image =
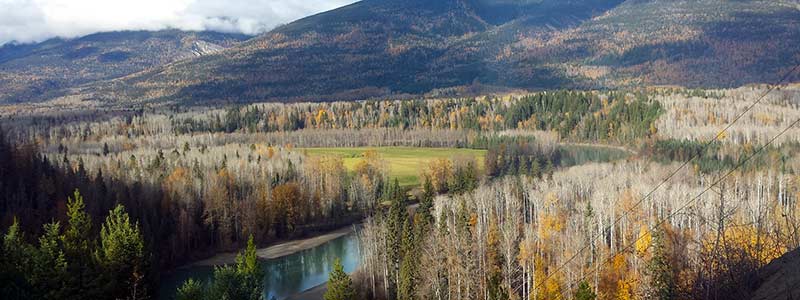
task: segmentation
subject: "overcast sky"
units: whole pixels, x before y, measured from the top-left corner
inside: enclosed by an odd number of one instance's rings
[[[255,34],[268,30],[276,26],[299,18],[345,5],[357,0],[0,0],[0,45],[10,41],[27,42],[41,41],[53,37],[74,37],[102,31],[125,30],[155,30],[169,28],[175,28],[187,30],[209,30]]]

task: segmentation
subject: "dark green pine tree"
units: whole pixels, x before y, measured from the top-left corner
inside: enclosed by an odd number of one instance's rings
[[[403,233],[403,227],[404,221],[407,217],[404,198],[400,189],[398,181],[396,179],[392,185],[391,185],[387,194],[389,196],[390,208],[386,219],[388,232],[386,241],[387,257],[387,261],[389,273],[389,298],[396,298],[396,292],[399,281],[398,275],[402,256],[401,249]]]
[[[415,291],[417,275],[418,256],[414,234],[415,230],[408,218],[405,217],[403,229],[403,237],[401,249],[401,254],[403,258],[401,262],[398,277],[398,284],[397,299],[402,300],[410,300],[415,299]]]
[[[206,291],[201,282],[200,282],[191,278],[186,280],[182,286],[178,288],[175,299],[178,300],[201,300],[205,299]]]
[[[434,203],[433,202],[435,194],[434,188],[430,180],[426,177],[423,187],[423,192],[421,196],[420,202],[415,214],[416,224],[415,224],[418,229],[418,233],[423,233],[428,232],[434,222],[434,219],[432,213]],[[422,236],[419,234],[417,234],[417,236]]]
[[[669,251],[665,235],[662,227],[653,232],[652,247],[652,257],[648,263],[647,270],[651,278],[651,295],[652,299],[659,299],[664,300],[673,299],[675,295],[675,285],[673,269],[669,257]]]
[[[67,296],[64,283],[68,281],[69,276],[66,257],[61,246],[61,239],[60,224],[56,221],[55,223],[45,224],[43,229],[44,233],[39,239],[39,246],[38,250],[33,257],[32,269],[29,275],[31,283],[35,290],[38,294],[38,298],[45,299],[63,299]]]
[[[82,299],[88,297],[99,297],[101,293],[98,288],[97,275],[97,266],[92,254],[95,250],[95,246],[92,239],[92,223],[91,216],[86,212],[84,200],[77,188],[72,197],[68,197],[67,208],[67,213],[68,223],[62,238],[64,250],[68,264],[68,272],[70,276],[66,285],[69,290],[68,294],[71,295],[68,299]]]
[[[95,254],[105,278],[103,288],[106,296],[116,299],[141,299],[146,297],[147,293],[145,286],[145,281],[147,270],[147,260],[143,237],[137,223],[133,223],[122,205],[117,205],[110,213],[101,229],[100,240],[101,246]]]
[[[575,294],[575,299],[578,300],[594,300],[596,299],[596,295],[590,286],[586,281],[581,281]]]
[[[242,289],[241,278],[237,272],[236,268],[232,266],[227,265],[220,267],[216,267],[214,271],[213,278],[206,294],[207,295],[206,299],[247,299],[247,292]]]
[[[334,262],[332,271],[330,272],[329,279],[327,286],[327,290],[324,295],[324,300],[353,300],[356,296],[355,288],[351,279],[344,271],[340,259],[337,258]]]
[[[24,236],[20,229],[16,217],[13,223],[3,237],[3,243],[0,249],[0,268],[3,268],[0,272],[0,292],[3,299],[31,299],[31,287],[26,276],[29,272],[28,268],[33,250],[31,246],[24,242]]]
[[[177,291],[176,298],[181,300],[224,299],[259,300],[263,299],[263,270],[257,256],[255,243],[251,234],[248,240],[248,244],[245,250],[236,256],[236,263],[233,267],[228,265],[215,268],[212,280],[210,286],[205,287],[199,282],[192,279],[187,280]]]
[[[263,288],[262,284],[264,276],[263,270],[257,256],[256,249],[253,236],[251,234],[248,239],[248,244],[244,252],[244,253],[237,255],[236,261],[237,265],[237,272],[241,278],[241,288],[246,296],[246,299],[251,300],[258,300],[263,298]]]

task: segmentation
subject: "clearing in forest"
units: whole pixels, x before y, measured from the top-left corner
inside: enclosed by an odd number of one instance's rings
[[[357,163],[362,160],[364,153],[370,150],[374,150],[378,153],[380,158],[386,162],[391,180],[397,178],[401,186],[416,186],[421,184],[420,176],[423,171],[427,171],[431,161],[440,158],[446,158],[451,160],[464,159],[474,159],[477,164],[477,170],[482,171],[484,166],[483,161],[486,150],[469,149],[459,148],[432,148],[410,147],[368,147],[340,148],[337,147],[333,148],[304,148],[300,150],[311,156],[322,155],[330,155],[342,157],[344,166],[350,171],[354,170]]]

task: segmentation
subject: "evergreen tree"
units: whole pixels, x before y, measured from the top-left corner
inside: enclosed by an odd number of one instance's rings
[[[596,299],[596,295],[590,286],[586,281],[581,281],[575,294],[575,299],[578,300],[594,300]]]
[[[243,299],[241,300],[248,299],[248,294],[242,287],[241,277],[238,273],[235,267],[227,265],[220,267],[216,267],[214,271],[212,283],[207,294],[209,299]]]
[[[402,256],[401,249],[404,219],[407,219],[407,215],[404,201],[397,179],[390,187],[389,198],[391,204],[386,221],[388,230],[386,242],[387,242],[387,261],[389,273],[388,276],[390,278],[388,290],[390,294],[389,297],[394,298],[399,280],[398,275]]]
[[[27,267],[30,263],[30,254],[32,250],[30,246],[24,242],[24,237],[19,227],[19,223],[16,217],[3,238],[3,242],[0,253],[0,288],[1,295],[5,299],[29,299],[31,287],[26,279],[28,272]]]
[[[675,295],[675,285],[673,269],[669,257],[669,251],[663,227],[658,229],[653,232],[652,243],[652,256],[647,266],[647,270],[651,278],[651,297],[654,299],[660,299],[664,300],[673,299]]]
[[[67,208],[68,225],[65,230],[62,239],[64,250],[68,264],[69,281],[67,284],[69,291],[70,298],[77,299],[99,296],[96,286],[96,265],[91,254],[94,252],[94,245],[92,239],[92,222],[91,217],[86,211],[84,200],[77,188],[72,197],[68,197]]]
[[[397,299],[404,300],[408,300],[415,299],[415,287],[417,274],[418,254],[416,250],[416,246],[413,225],[405,218],[403,229],[403,239],[401,247],[401,255],[403,258],[401,262],[398,276]]]
[[[241,288],[247,299],[252,300],[257,300],[262,298],[262,292],[263,290],[262,283],[264,276],[263,271],[257,256],[253,235],[249,235],[248,244],[245,250],[242,254],[237,255],[236,262],[236,269],[241,281]]]
[[[68,280],[69,274],[68,274],[66,257],[61,247],[60,233],[60,224],[57,222],[44,225],[44,233],[39,239],[39,247],[37,252],[33,259],[32,270],[29,275],[33,286],[41,299],[63,299],[67,296],[64,284]]]
[[[340,259],[337,258],[334,262],[332,271],[330,272],[329,279],[327,286],[327,290],[324,295],[324,300],[353,300],[356,296],[355,288],[351,279],[344,271]]]
[[[198,281],[191,278],[184,282],[182,286],[178,288],[176,295],[176,300],[200,300],[204,299],[206,292],[202,284]]]
[[[187,280],[177,291],[176,298],[188,300],[214,299],[259,300],[263,299],[263,270],[257,256],[255,243],[252,234],[248,240],[248,244],[245,250],[236,256],[236,264],[233,266],[224,266],[215,268],[212,281],[210,286],[205,287],[199,282],[193,279]]]
[[[434,195],[435,191],[430,179],[426,176],[426,178],[423,187],[423,193],[418,207],[415,214],[416,224],[419,233],[423,233],[428,232],[434,221],[433,215],[432,215]],[[419,236],[423,236],[420,234],[416,235]]]
[[[142,234],[137,223],[132,223],[129,216],[122,205],[117,205],[110,213],[101,229],[100,241],[101,245],[97,252],[96,256],[107,279],[104,286],[106,294],[118,299],[137,299],[142,298],[147,294],[144,285],[144,280],[147,269],[145,248]]]

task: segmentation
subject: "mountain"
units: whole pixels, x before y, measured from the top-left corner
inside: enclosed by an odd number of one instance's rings
[[[197,104],[264,101],[340,100],[413,94],[437,95],[466,93],[501,87],[528,89],[588,88],[614,88],[645,85],[670,85],[720,87],[775,81],[800,60],[800,0],[392,0],[365,0],[344,7],[295,21],[220,52],[175,62],[116,79],[88,84],[72,92],[96,100],[120,103],[133,101],[193,103]]]
[[[57,38],[34,44],[5,44],[0,49],[0,102],[20,102],[41,99],[58,95],[68,88],[95,81],[116,78],[175,61],[215,53],[250,37],[245,35],[210,32],[190,32],[175,30],[163,30],[161,31],[128,31],[99,33],[73,39],[63,39]]]
[[[545,40],[545,44],[526,46],[522,59],[550,57],[549,63],[571,65],[575,72],[601,86],[650,85],[681,85],[693,87],[730,87],[753,83],[775,83],[800,61],[800,9],[800,1],[773,0],[769,1],[734,0],[629,0],[610,11],[575,28],[558,32]]]
[[[621,0],[542,0],[538,1],[478,0],[365,0],[351,5],[302,19],[278,28],[231,49],[212,55],[177,63],[92,87],[83,91],[97,98],[111,100],[143,99],[152,100],[177,100],[183,102],[249,102],[253,101],[309,99],[315,100],[354,99],[392,94],[418,94],[441,88],[471,84],[475,82],[494,83],[503,77],[505,61],[495,59],[504,45],[508,45],[516,32],[498,30],[502,27],[520,26],[537,32],[557,30],[577,25],[619,4]],[[547,66],[533,66],[536,71],[527,82],[538,81],[543,87],[562,85],[561,79]]]

